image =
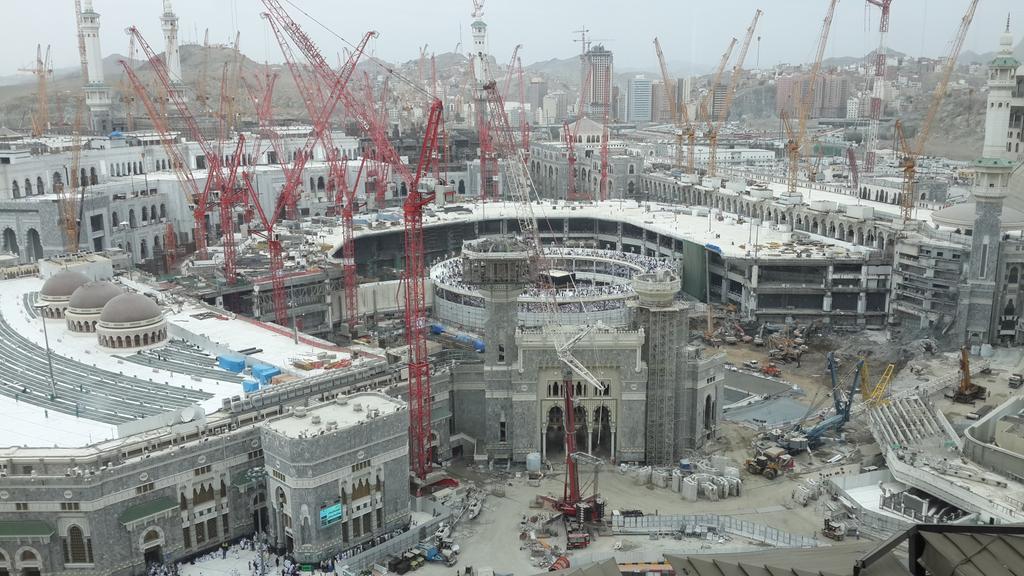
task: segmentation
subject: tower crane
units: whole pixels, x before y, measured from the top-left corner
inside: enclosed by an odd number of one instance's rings
[[[786,150],[789,159],[787,177],[787,196],[793,199],[797,194],[797,184],[802,148],[807,131],[807,123],[814,100],[814,93],[835,10],[838,0],[830,0],[828,8],[820,31],[815,59],[807,79],[807,89],[803,91],[803,95],[799,102],[797,112],[797,127],[793,128],[788,121],[784,122],[787,134]]]
[[[294,20],[286,13],[278,0],[263,0],[268,10],[303,53],[321,80],[334,80],[334,85],[342,87],[338,96],[345,101],[346,108],[366,124],[377,149],[378,158],[393,168],[407,187],[408,195],[403,206],[405,225],[405,267],[403,273],[405,292],[405,317],[406,337],[409,349],[410,460],[413,475],[420,480],[425,480],[431,467],[430,442],[431,410],[430,375],[426,333],[426,268],[423,240],[422,212],[424,207],[433,200],[435,194],[419,192],[420,181],[430,166],[439,164],[438,134],[443,124],[443,104],[436,99],[431,105],[418,165],[415,172],[410,171],[389,141],[386,129],[372,111],[358,105],[345,89],[347,66],[339,74],[330,67],[315,44]],[[368,34],[353,55],[354,59],[372,36]]]
[[[336,205],[340,207],[340,212],[342,216],[343,242],[343,266],[347,319],[351,336],[353,336],[358,317],[358,279],[356,263],[354,229],[353,216],[357,207],[355,193],[359,185],[367,158],[363,156],[353,185],[349,187],[347,183],[347,169],[348,159],[346,155],[342,162],[343,170],[335,177],[338,188],[338,194],[336,198]]]
[[[873,5],[880,8],[879,31],[879,45],[876,50],[874,75],[872,87],[872,96],[870,102],[870,119],[866,141],[864,163],[867,173],[874,172],[876,160],[876,150],[878,143],[878,133],[883,104],[885,85],[886,55],[887,47],[885,42],[889,27],[890,11],[892,0],[866,0],[868,4]]]
[[[709,147],[708,176],[716,176],[717,170],[717,155],[719,130],[727,121],[729,113],[743,70],[744,62],[759,19],[763,12],[758,8],[748,28],[735,63],[731,72],[730,81],[725,93],[723,105],[718,114],[717,121],[712,125],[709,135]]]
[[[945,96],[951,75],[954,69],[979,0],[971,0],[966,12],[962,18],[949,53],[946,58],[924,119],[917,133],[914,145],[911,147],[904,136],[902,123],[897,121],[896,128],[900,151],[900,168],[903,173],[900,199],[901,217],[905,224],[911,220],[914,206],[915,186],[918,159],[923,151],[938,111]]]
[[[77,251],[79,244],[79,232],[81,216],[81,209],[84,204],[86,181],[82,176],[80,165],[83,142],[82,132],[86,111],[86,88],[89,82],[88,63],[80,0],[75,0],[77,36],[82,83],[82,87],[76,94],[74,123],[72,129],[71,164],[68,185],[58,187],[58,203],[65,235],[65,247],[68,252]]]
[[[720,84],[721,78],[733,50],[737,42],[737,38],[731,38],[728,47],[721,57],[720,61],[707,92],[701,100],[698,109],[698,121],[703,119],[706,126],[706,135],[710,142],[713,137],[717,146],[717,136],[714,113],[714,107],[715,93],[717,88]],[[714,158],[713,152],[709,147],[709,165],[708,172],[711,176],[711,166]]]
[[[50,46],[48,45],[44,55],[41,44],[37,46],[36,62],[32,68],[20,68],[19,71],[33,73],[36,77],[37,86],[36,103],[36,112],[31,116],[32,124],[32,137],[40,137],[49,127],[49,115],[47,95],[47,85],[53,74]]]
[[[563,121],[563,133],[567,149],[567,174],[568,186],[566,199],[572,201],[579,200],[578,187],[578,180],[576,170],[577,157],[576,146],[578,131],[582,123],[582,110],[584,105],[586,93],[592,80],[592,69],[588,66],[587,73],[581,86],[577,112],[577,119],[573,124],[569,124],[568,120]]]
[[[683,168],[683,137],[687,139],[687,148],[686,173],[695,175],[695,157],[696,131],[690,119],[686,99],[677,104],[676,99],[671,90],[673,83],[670,78],[661,46],[659,40],[655,36],[654,43],[662,75],[666,101],[669,103],[669,110],[676,128],[675,164],[677,168]]]

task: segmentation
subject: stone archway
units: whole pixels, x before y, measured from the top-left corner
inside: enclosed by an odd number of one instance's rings
[[[34,547],[22,546],[15,554],[19,576],[41,576],[43,569],[42,559],[39,553]]]
[[[565,450],[564,425],[564,415],[561,406],[554,406],[548,410],[544,439],[545,445],[545,452],[549,458],[557,454],[564,454]]]
[[[609,458],[613,456],[612,451],[611,411],[608,406],[603,405],[596,408],[593,413],[591,438],[592,454]]]
[[[20,255],[20,248],[18,243],[17,234],[12,228],[5,228],[2,237],[2,249],[7,252],[17,255]]]
[[[35,228],[29,228],[27,235],[27,240],[26,244],[27,256],[31,263],[44,257],[44,253],[39,233]]]
[[[158,527],[154,526],[146,529],[141,536],[139,542],[139,548],[142,552],[146,566],[154,564],[162,564],[164,560],[162,548],[164,544],[164,535],[162,530]]]

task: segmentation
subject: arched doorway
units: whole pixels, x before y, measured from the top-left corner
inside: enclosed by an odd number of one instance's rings
[[[18,243],[17,235],[13,229],[9,228],[5,228],[3,232],[2,241],[2,247],[4,251],[16,255],[20,255],[20,249]]]
[[[159,530],[155,528],[151,528],[142,536],[141,547],[146,566],[163,563],[162,544],[163,546],[163,537]]]
[[[20,576],[41,576],[42,572],[42,562],[39,554],[34,548],[24,547],[17,552],[17,565]]]
[[[714,411],[714,405],[712,399],[712,395],[708,394],[705,399],[704,416],[704,430],[709,438],[715,422]]]
[[[577,405],[574,409],[575,442],[577,451],[587,451],[588,447],[588,439],[589,423],[587,409],[581,405]]]
[[[27,254],[30,261],[34,261],[43,258],[44,254],[39,233],[35,228],[30,228],[27,234]]]
[[[560,406],[554,406],[548,411],[547,424],[545,428],[545,452],[550,460],[554,454],[564,454],[565,449],[564,434],[564,424],[563,411]]]
[[[268,530],[269,524],[269,516],[266,501],[266,494],[263,492],[258,492],[252,497],[253,520],[253,524],[257,532],[264,532]]]
[[[595,409],[593,414],[592,450],[592,454],[596,456],[610,458],[612,455],[612,448],[611,417],[609,407],[602,405]]]

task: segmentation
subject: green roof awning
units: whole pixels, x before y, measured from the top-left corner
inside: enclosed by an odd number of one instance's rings
[[[233,475],[231,479],[231,485],[234,487],[242,488],[261,481],[265,479],[267,475],[266,470],[262,467],[254,467]]]
[[[128,524],[168,510],[173,509],[178,507],[178,501],[170,497],[162,497],[158,499],[131,506],[124,511],[119,517],[119,521],[123,524]]]
[[[0,521],[0,538],[35,537],[46,537],[51,535],[55,532],[46,522],[37,520],[13,520],[11,521]]]

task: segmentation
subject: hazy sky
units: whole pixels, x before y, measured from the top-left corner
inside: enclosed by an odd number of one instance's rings
[[[659,35],[668,60],[712,66],[719,58],[731,36],[741,38],[757,6],[765,10],[758,29],[761,39],[759,54],[755,42],[748,56],[747,65],[810,61],[828,1],[824,0],[550,0],[487,0],[484,19],[488,22],[490,49],[500,63],[506,60],[515,44],[522,43],[523,64],[556,57],[563,58],[580,52],[572,31],[586,26],[595,40],[602,40],[615,54],[616,67],[657,69],[652,39]],[[382,33],[372,46],[375,56],[394,61],[412,60],[425,43],[434,52],[454,51],[461,38],[464,53],[470,42],[471,0],[293,0],[298,6],[349,41],[355,41],[369,28]],[[0,21],[4,50],[0,51],[0,76],[33,63],[36,43],[52,45],[55,68],[78,65],[73,0],[6,0],[9,16]],[[174,8],[180,19],[180,41],[202,40],[203,30],[209,28],[211,42],[228,42],[238,28],[244,53],[259,61],[280,62],[279,50],[260,15],[264,5],[258,0],[173,0]],[[935,56],[945,54],[969,0],[893,0],[889,46],[903,52]],[[157,51],[163,50],[160,26],[161,0],[94,0],[95,10],[101,14],[101,43],[105,55],[127,51],[126,26],[137,25]],[[864,55],[877,45],[878,8],[867,9],[864,0],[840,0],[825,56]],[[1024,28],[1024,3],[1019,0],[981,0],[963,49],[981,52],[995,50],[1009,12],[1018,41]],[[284,0],[284,4],[334,61],[343,44]]]

